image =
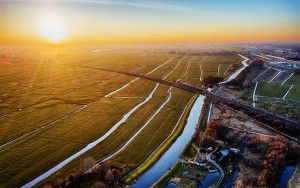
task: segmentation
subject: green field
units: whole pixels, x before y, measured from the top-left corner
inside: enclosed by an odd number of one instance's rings
[[[178,121],[186,106],[194,95],[188,92],[160,84],[154,92],[156,83],[142,79],[138,79],[129,84],[128,83],[136,78],[119,74],[101,71],[96,69],[100,67],[144,74],[150,73],[149,76],[182,81],[199,86],[203,85],[199,79],[209,75],[222,76],[230,64],[235,63],[241,59],[236,55],[194,55],[174,54],[149,50],[133,49],[135,50],[121,49],[100,50],[95,52],[93,48],[58,48],[35,49],[21,48],[16,50],[9,48],[8,52],[13,54],[7,63],[0,61],[0,178],[0,187],[17,187],[29,181],[57,164],[106,133],[127,113],[136,106],[144,101],[149,94],[154,90],[152,98],[131,114],[116,130],[100,143],[86,153],[74,160],[39,185],[49,182],[54,182],[57,178],[66,176],[72,172],[77,171],[82,158],[91,156],[96,160],[101,160],[115,152],[125,144],[148,120],[167,99],[171,93],[171,98],[162,109],[125,149],[109,161],[116,165],[127,164],[135,168],[146,159],[168,136]],[[124,86],[129,85],[107,97],[106,95]]]
[[[295,100],[300,101],[300,96],[299,98],[300,94],[300,87],[299,86],[295,86],[289,91],[291,92],[287,95],[287,99]]]
[[[300,75],[293,75],[285,84],[291,85],[295,85],[294,86],[291,90],[289,94],[287,95],[287,99],[295,100],[300,101]]]
[[[257,86],[256,93],[255,92],[256,98],[256,106],[278,114],[283,114],[287,117],[294,120],[299,121],[299,99],[300,92],[299,88],[300,88],[298,81],[299,77],[298,75],[293,75],[286,83],[282,85],[278,84],[263,83],[259,82]],[[240,92],[244,98],[244,100],[248,100],[251,105],[253,92],[255,85],[253,85],[251,89],[247,90],[243,89],[245,90],[240,91]]]
[[[294,74],[285,84],[291,85],[295,85],[300,86],[300,75],[296,75]]]
[[[265,96],[270,97],[283,98],[284,96],[291,86],[293,86],[285,98],[286,99],[295,100],[299,101],[300,100],[299,95],[300,97],[300,76],[298,75],[293,75],[285,84],[281,85],[277,84],[263,83],[258,83],[257,89],[256,91],[256,95]]]
[[[289,85],[279,85],[275,84],[263,83],[259,82],[257,86],[256,95],[272,97],[281,98],[283,97],[290,87]]]

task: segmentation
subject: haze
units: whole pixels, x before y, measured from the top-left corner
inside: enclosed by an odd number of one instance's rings
[[[64,0],[26,1],[5,1],[0,1],[0,43],[7,43],[120,43],[143,42],[197,42],[252,41],[262,42],[269,41],[291,41],[295,42],[300,41],[300,2],[296,0],[269,0],[263,1],[255,0],[237,1],[239,0],[221,1],[144,1],[138,0],[134,1],[74,0],[68,1]],[[46,28],[50,33],[42,30]]]

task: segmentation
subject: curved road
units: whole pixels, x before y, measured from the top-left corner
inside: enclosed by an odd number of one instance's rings
[[[219,187],[221,184],[224,178],[224,173],[222,169],[218,163],[214,160],[211,158],[211,157],[214,152],[209,153],[206,157],[206,159],[216,167],[220,173],[220,177],[216,184],[216,187]]]

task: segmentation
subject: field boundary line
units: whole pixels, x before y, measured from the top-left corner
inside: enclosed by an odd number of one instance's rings
[[[254,108],[255,106],[256,99],[255,101],[256,94],[256,91],[258,83],[259,82],[256,82],[253,92],[252,98],[253,106]]]
[[[166,64],[171,61],[176,57],[174,56],[168,60],[164,63],[160,65],[151,71],[146,74],[147,75],[151,74],[152,73],[158,69]]]
[[[265,56],[278,59],[283,60],[287,60],[285,58],[277,56],[269,55],[265,55]]]
[[[132,80],[126,84],[119,88],[115,90],[104,96],[105,98],[110,97],[114,94],[118,92],[119,91],[120,91],[128,86],[138,80],[140,79],[138,78],[136,78]]]
[[[269,66],[267,69],[262,72],[255,78],[252,80],[255,81],[256,80],[264,74],[271,68]]]
[[[292,77],[294,73],[290,73],[292,74],[285,80],[280,84],[282,85],[286,82]]]
[[[255,56],[265,59],[269,61],[271,61],[271,59],[262,55],[255,55]]]
[[[224,77],[225,75],[231,66],[232,65],[228,65],[228,67],[223,74]]]
[[[175,69],[177,69],[178,65],[182,63],[181,62],[188,56],[184,56],[186,57],[181,58],[177,63],[175,67],[166,75],[163,77],[163,81],[164,80],[170,75],[174,72]],[[147,75],[147,74],[146,73],[146,75]]]
[[[117,93],[117,92],[122,90],[131,84],[140,79],[141,78],[136,78],[132,80],[128,83],[115,90],[104,96],[105,98],[110,97],[114,94]],[[147,75],[148,75],[159,69],[159,68],[163,66],[174,59],[176,57],[174,56],[168,60],[164,63],[155,68],[146,74]],[[137,70],[132,70],[134,71],[130,71],[133,72]]]
[[[187,77],[188,71],[190,65],[191,59],[188,61],[188,64],[186,68],[185,72],[182,77],[176,80],[176,82],[180,81],[182,78]]]
[[[202,83],[203,77],[203,72],[202,65],[202,61],[207,59],[207,57],[203,57],[199,62],[198,60],[198,64],[200,69],[200,78],[199,78]],[[203,63],[205,63],[204,61]],[[200,62],[201,62],[201,63],[200,64]]]
[[[287,92],[285,94],[282,99],[285,99],[287,95],[288,95],[290,91],[294,86],[295,85],[291,85]]]
[[[172,94],[169,90],[171,89],[168,90],[169,95],[165,102],[158,108],[146,122],[125,144],[115,152],[109,156],[100,161],[102,162],[108,160],[112,158],[121,152],[131,143],[132,143],[132,142],[140,133],[141,132],[146,128],[149,123],[151,123],[152,119],[154,119],[156,116],[164,107],[170,100],[172,96]],[[172,88],[171,86],[170,88]]]
[[[279,71],[273,78],[270,78],[272,79],[267,82],[270,83],[283,71],[276,70]]]
[[[220,66],[223,64],[219,64],[218,67],[218,71],[217,75],[220,75]]]

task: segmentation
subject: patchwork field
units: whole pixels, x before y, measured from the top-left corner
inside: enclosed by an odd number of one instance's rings
[[[92,143],[98,143],[88,149],[40,184],[41,185],[48,181],[52,182],[71,173],[77,171],[81,160],[89,155],[97,161],[107,159],[113,164],[119,166],[126,164],[132,167],[136,167],[141,163],[166,139],[178,122],[182,113],[193,96],[191,93],[153,82],[129,76],[97,70],[97,68],[104,68],[138,73],[170,80],[186,82],[198,86],[202,86],[202,80],[207,76],[229,76],[228,66],[241,60],[238,55],[204,55],[176,54],[143,49],[81,47],[55,48],[44,48],[2,47],[0,52],[4,58],[0,59],[0,187],[18,187],[47,171],[64,160],[86,148]]]

